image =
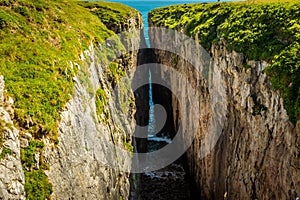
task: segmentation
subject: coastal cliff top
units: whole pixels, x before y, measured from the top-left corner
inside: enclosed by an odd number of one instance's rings
[[[278,1],[261,0],[257,1],[216,3],[187,4],[165,7],[153,10],[149,14],[150,22],[156,26],[165,27],[178,30],[186,34],[191,37],[197,37],[201,45],[209,51],[212,45],[224,38],[227,43],[227,48],[244,54],[248,60],[264,60],[271,64],[264,70],[271,78],[272,86],[276,89],[280,90],[284,101],[284,105],[292,122],[295,123],[299,119],[300,109],[300,16],[300,0],[294,1],[289,0],[285,1]],[[250,67],[245,65],[245,69]]]
[[[140,15],[137,10],[119,3],[97,2],[86,2],[71,0],[1,0],[0,5],[0,75],[4,76],[6,89],[5,98],[12,97],[14,101],[14,113],[10,113],[15,125],[20,131],[20,135],[30,135],[28,146],[20,149],[21,161],[25,176],[25,190],[27,199],[48,199],[53,190],[52,185],[49,181],[44,171],[50,169],[42,154],[42,150],[45,145],[41,139],[45,137],[50,139],[52,143],[58,144],[58,123],[60,119],[60,113],[74,92],[73,76],[77,75],[79,82],[84,83],[88,76],[86,66],[89,64],[78,57],[93,43],[95,45],[100,44],[110,37],[115,35],[118,31],[127,30],[133,20],[135,29],[141,26]],[[0,119],[0,150],[4,142],[4,137],[2,133],[8,125]],[[12,154],[10,149],[4,148],[0,156],[0,160],[7,154]],[[116,49],[123,48],[121,42],[115,43]],[[41,155],[38,163],[36,155]],[[101,51],[106,51],[104,46]],[[104,55],[101,59],[106,60]]]
[[[91,42],[96,43],[100,43],[114,34],[114,27],[122,26],[130,18],[135,18],[139,17],[138,11],[122,4],[105,2],[87,2],[68,0],[2,0],[0,4],[0,74],[4,76],[7,90],[9,96],[13,97],[15,104],[15,120],[21,128],[27,126],[29,121],[32,121],[28,131],[41,136],[51,133],[55,137],[57,130],[57,122],[59,119],[59,112],[70,98],[73,90],[73,83],[72,78],[77,70],[70,67],[70,61],[80,63],[79,54],[88,48]]]

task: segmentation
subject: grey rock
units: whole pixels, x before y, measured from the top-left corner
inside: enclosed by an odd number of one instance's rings
[[[27,139],[21,138],[20,141],[20,147],[23,148],[27,148],[29,145],[29,143]]]
[[[30,141],[32,137],[33,136],[29,133],[23,133],[22,137]]]
[[[21,164],[20,153],[19,131],[15,128],[9,114],[2,105],[10,104],[14,101],[7,100],[10,102],[4,102],[3,94],[5,86],[3,76],[0,76],[0,120],[3,120],[8,126],[4,127],[5,132],[1,133],[4,138],[4,142],[3,147],[0,148],[0,152],[4,146],[5,147],[11,149],[13,153],[12,155],[6,155],[0,162],[0,199],[21,199],[21,200],[25,199],[25,193],[24,189],[25,179],[23,169]]]
[[[129,195],[129,173],[123,169],[130,170],[131,162],[130,154],[121,152],[120,149],[124,149],[123,137],[130,137],[135,125],[133,115],[127,113],[134,113],[134,107],[122,109],[115,94],[114,89],[108,79],[108,74],[105,66],[97,55],[102,54],[101,49],[95,47],[91,44],[88,51],[86,51],[80,55],[80,59],[89,62],[88,70],[90,75],[86,77],[85,82],[80,81],[79,77],[72,77],[75,84],[75,90],[74,94],[61,113],[61,120],[59,123],[59,144],[56,146],[47,139],[43,140],[45,144],[43,153],[46,163],[50,166],[50,170],[46,171],[48,177],[53,186],[53,190],[52,199],[105,199],[127,199]],[[95,102],[96,98],[95,94],[98,88],[102,88],[106,94],[106,104],[104,113],[102,115],[104,120],[102,122],[97,115]],[[136,59],[135,52],[132,52],[128,57],[133,64],[126,67],[134,74]],[[135,38],[130,38],[126,44],[131,45],[138,46],[140,41]],[[134,98],[131,88],[127,88],[124,95],[126,99]],[[84,69],[85,66],[80,66],[76,63],[72,63],[79,69]],[[123,80],[130,80],[131,74]],[[121,59],[120,62],[128,62],[126,61]]]
[[[179,79],[167,70],[160,70],[162,78],[170,81],[172,92],[179,94],[177,99],[173,98],[172,104],[175,129],[179,118],[184,131],[182,136],[185,140],[190,137],[192,131],[196,132],[194,141],[187,152],[188,166],[197,185],[203,199],[223,199],[225,192],[229,199],[295,199],[300,192],[300,176],[299,153],[300,139],[299,141],[300,122],[295,126],[290,122],[283,104],[283,100],[279,92],[271,89],[269,78],[263,71],[268,64],[263,61],[247,61],[247,65],[251,65],[251,70],[243,70],[244,55],[226,49],[226,42],[222,41],[220,43],[212,46],[211,53],[214,63],[208,70],[208,77],[202,76],[197,76],[197,71],[188,67],[188,63],[165,56],[164,52],[156,50],[159,59],[162,63],[175,69],[190,81]],[[195,50],[191,51],[188,47],[181,52],[188,58],[197,58]],[[254,107],[258,103],[265,106],[266,110],[253,115]],[[199,89],[200,93],[188,93],[185,89],[189,84]],[[197,119],[191,118],[190,113],[200,113]],[[153,33],[151,41],[158,41],[157,33]],[[164,49],[164,44],[171,46],[168,42],[162,41],[160,45]],[[205,137],[209,142],[216,141],[216,143],[206,143]],[[296,190],[298,193],[291,193]]]

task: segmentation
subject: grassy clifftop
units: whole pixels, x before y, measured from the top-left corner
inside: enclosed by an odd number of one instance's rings
[[[4,76],[8,95],[14,98],[15,113],[14,120],[21,132],[30,132],[34,137],[27,148],[21,150],[21,157],[25,174],[25,189],[28,199],[47,199],[52,191],[52,187],[43,171],[49,168],[43,163],[42,149],[45,145],[37,139],[46,136],[56,142],[58,122],[60,118],[60,112],[70,98],[74,90],[74,84],[72,78],[75,74],[79,74],[81,69],[71,67],[70,62],[83,63],[79,59],[79,54],[87,49],[88,45],[104,42],[106,38],[115,35],[115,27],[120,27],[127,22],[129,18],[139,18],[139,12],[122,4],[103,2],[86,2],[71,0],[0,0],[0,74]],[[41,152],[39,169],[34,168],[36,152]]]
[[[128,18],[138,14],[136,10],[130,8],[124,5],[113,3],[97,3],[81,2],[69,0],[4,0],[0,2],[0,72],[5,78],[8,94],[14,98],[15,102],[15,118],[21,127],[28,127],[30,132],[41,135],[50,133],[55,134],[59,117],[59,111],[65,104],[69,100],[73,90],[72,76],[77,72],[70,67],[70,61],[74,61],[80,63],[78,57],[81,52],[86,49],[90,42],[101,43],[107,38],[115,33],[105,25],[108,20],[114,19],[114,25],[125,23]],[[103,15],[98,15],[100,8]]]
[[[198,36],[199,40],[203,47],[209,50],[212,44],[223,38],[228,42],[228,48],[244,53],[248,59],[255,60],[266,60],[271,64],[265,71],[270,75],[273,88],[281,90],[285,106],[291,121],[295,123],[299,118],[300,110],[300,18],[300,1],[295,1],[279,2],[273,1],[261,0],[256,3],[245,2],[237,3],[220,3],[198,4],[183,5],[166,7],[154,10],[150,13],[150,17],[153,23],[159,26],[180,30],[192,37]]]

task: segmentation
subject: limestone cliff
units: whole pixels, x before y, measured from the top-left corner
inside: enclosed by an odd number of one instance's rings
[[[129,85],[134,73],[137,61],[136,55],[140,40],[140,30],[143,23],[140,14],[135,10],[120,4],[112,3],[100,3],[65,1],[50,1],[46,3],[28,0],[11,2],[7,1],[0,3],[1,11],[0,16],[1,38],[0,43],[4,56],[1,60],[1,73],[4,77],[8,92],[4,94],[4,82],[2,75],[0,80],[0,154],[0,199],[126,199],[129,195],[129,172],[131,164],[130,152],[132,152],[131,137],[134,127],[134,115],[135,111],[134,96]],[[13,45],[18,49],[12,50]],[[8,38],[12,43],[7,43]]]
[[[239,53],[232,49],[234,42],[229,44],[226,37],[205,39],[212,35],[204,35],[203,31],[209,30],[213,34],[223,34],[220,28],[231,14],[237,18],[238,14],[225,9],[229,4],[215,4],[207,5],[203,4],[198,6],[185,5],[159,9],[151,12],[149,16],[149,24],[153,27],[167,27],[176,29],[181,32],[192,31],[199,31],[193,36],[195,43],[211,41],[207,49],[212,63],[205,72],[200,74],[195,67],[199,61],[191,62],[182,58],[202,58],[197,56],[202,49],[192,49],[188,43],[184,44],[187,40],[179,41],[175,33],[173,39],[160,41],[162,33],[154,29],[150,36],[153,47],[160,47],[155,51],[159,62],[177,70],[185,79],[179,79],[171,74],[169,70],[161,70],[159,73],[163,80],[169,80],[172,92],[179,95],[172,98],[172,104],[175,127],[182,126],[189,130],[183,133],[183,139],[190,137],[191,132],[195,131],[195,137],[193,143],[189,148],[186,154],[188,162],[187,166],[201,194],[204,199],[294,199],[300,195],[299,131],[299,120],[296,125],[291,122],[286,110],[284,101],[281,93],[273,88],[270,79],[264,69],[271,64],[266,61],[249,59],[249,55],[243,52]],[[161,50],[181,46],[181,53],[174,54]],[[189,84],[199,92],[189,93],[186,89]],[[193,112],[198,112],[196,119],[191,118]],[[219,9],[217,15],[210,16],[215,10]],[[223,13],[222,18],[217,18]],[[196,9],[193,15],[192,9]],[[254,5],[258,7],[265,5]],[[250,33],[247,37],[251,37]]]
[[[12,105],[13,107],[13,99],[5,97],[5,86],[3,76],[0,76],[0,127],[1,131],[0,136],[0,172],[1,170],[0,179],[0,199],[25,199],[25,194],[24,187],[25,179],[20,158],[20,139],[19,132],[14,126],[11,116],[13,113]]]
[[[75,93],[64,109],[61,114],[61,120],[59,124],[59,143],[57,147],[47,141],[44,150],[45,161],[49,165],[50,169],[47,173],[48,177],[54,188],[52,198],[57,199],[66,199],[70,197],[78,199],[114,199],[127,198],[129,194],[129,173],[124,172],[123,166],[130,166],[131,162],[124,156],[117,153],[115,145],[125,150],[125,143],[131,144],[131,134],[134,130],[134,108],[133,103],[130,107],[130,99],[135,99],[129,85],[123,85],[119,92],[124,96],[126,105],[122,107],[121,99],[117,99],[115,92],[106,69],[106,65],[101,65],[101,60],[95,55],[101,52],[100,46],[94,49],[92,44],[89,51],[82,55],[82,59],[91,61],[88,68],[89,74],[87,80],[92,88],[88,88],[80,82],[77,76],[73,78],[75,85]],[[118,65],[123,67],[131,72],[125,80],[129,83],[135,69],[136,58],[133,52],[129,57],[120,60]],[[106,101],[104,115],[100,117],[97,112],[96,93],[99,88],[105,92]],[[127,42],[131,45],[139,46],[139,40],[135,38],[131,38]],[[92,96],[90,90],[94,91]]]

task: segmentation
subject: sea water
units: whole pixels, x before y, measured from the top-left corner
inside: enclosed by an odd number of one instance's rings
[[[148,27],[148,13],[152,10],[156,8],[173,5],[178,4],[196,3],[213,2],[212,0],[204,0],[200,1],[194,0],[188,0],[184,1],[180,0],[165,1],[159,0],[154,1],[148,0],[110,0],[108,1],[114,2],[118,2],[129,6],[134,8],[139,11],[142,15],[144,22],[144,34],[147,45],[149,46]],[[217,0],[214,1],[217,2]]]

